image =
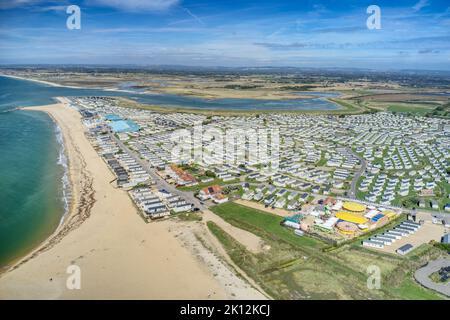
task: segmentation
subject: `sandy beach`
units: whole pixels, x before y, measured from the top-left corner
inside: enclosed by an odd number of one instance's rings
[[[265,297],[232,273],[224,280],[215,275],[212,270],[198,259],[176,236],[172,230],[174,221],[167,221],[146,224],[140,217],[127,193],[110,183],[115,178],[86,138],[79,113],[60,100],[58,104],[39,107],[27,108],[27,110],[46,112],[57,122],[61,129],[69,162],[69,167],[72,190],[72,199],[70,211],[66,219],[50,238],[33,252],[23,259],[11,269],[0,276],[0,299],[245,299],[259,299]],[[66,269],[71,265],[77,265],[81,271],[81,289],[67,290],[66,282],[69,275]],[[233,284],[236,290],[227,288],[227,282]]]
[[[82,87],[70,86],[65,86],[55,83],[42,80],[35,79],[31,78],[23,77],[14,75],[4,74],[0,74],[0,76],[7,77],[19,80],[33,81],[34,82],[43,84],[55,87],[62,87],[79,89],[83,89]]]
[[[99,90],[117,92],[126,92],[135,94],[139,94],[141,93],[129,90],[123,90],[116,88],[91,87],[83,86],[64,85],[53,82],[42,80],[27,77],[12,75],[4,74],[0,74],[0,76],[7,77],[19,80],[33,81],[34,82],[43,84],[54,87],[70,88],[75,89],[82,89]]]

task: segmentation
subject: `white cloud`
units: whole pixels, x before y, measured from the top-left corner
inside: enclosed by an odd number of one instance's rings
[[[179,4],[180,0],[90,0],[89,3],[95,5],[114,8],[119,10],[128,11],[161,11],[166,10],[171,7],[175,5]]]
[[[66,5],[55,5],[53,6],[38,7],[33,10],[35,11],[38,12],[48,12],[52,11],[57,12],[65,12],[68,6]]]
[[[139,11],[163,11],[171,7],[179,4],[182,0],[86,0],[85,3],[89,5],[93,5],[113,8],[124,11],[130,11],[134,12]],[[11,9],[21,7],[36,7],[45,3],[54,3],[54,6],[48,7],[49,11],[62,7],[60,3],[67,1],[55,0],[0,0],[0,9]],[[41,10],[45,12],[45,9]]]
[[[204,25],[204,22],[196,15],[192,13],[189,9],[185,8],[183,8],[185,12],[195,20],[202,25]]]
[[[0,0],[0,9],[9,9],[23,6],[32,5],[41,2],[40,0]]]
[[[423,8],[430,5],[429,1],[427,0],[419,0],[413,7],[414,11],[419,11]]]

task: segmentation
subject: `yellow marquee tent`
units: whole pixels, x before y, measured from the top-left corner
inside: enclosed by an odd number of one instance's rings
[[[367,221],[369,220],[362,216],[346,212],[342,211],[336,213],[336,217],[342,220],[350,222],[357,224],[363,224],[369,222]]]

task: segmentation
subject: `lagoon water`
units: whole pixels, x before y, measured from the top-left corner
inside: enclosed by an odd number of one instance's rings
[[[250,110],[254,109],[295,110],[328,110],[340,108],[335,104],[322,98],[283,100],[223,99],[214,100],[163,94],[142,94],[138,92],[120,92],[91,89],[80,89],[51,86],[35,82],[0,76],[0,269],[5,267],[13,261],[31,250],[44,240],[56,229],[65,211],[64,192],[63,186],[64,168],[61,162],[61,146],[57,138],[57,127],[45,113],[14,110],[14,108],[54,103],[54,97],[61,96],[117,96],[126,97],[144,103],[167,106],[208,109],[231,109]]]

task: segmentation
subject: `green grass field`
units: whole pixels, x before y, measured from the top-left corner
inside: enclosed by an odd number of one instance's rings
[[[192,186],[184,187],[177,188],[183,191],[199,191],[204,188],[207,187],[218,184],[221,185],[225,184],[223,183],[222,179],[219,179],[217,178],[212,181],[204,183],[200,183],[196,185]],[[233,181],[229,182],[232,183],[233,183]]]
[[[392,104],[387,107],[387,111],[405,113],[413,113],[421,115],[427,114],[429,112],[433,111],[433,108],[429,106],[417,104],[408,104],[404,103],[406,104]]]
[[[443,299],[439,297],[433,292],[417,285],[417,283],[412,279],[412,275],[404,280],[398,288],[394,288],[393,291],[399,296],[403,299],[410,300],[430,300]]]
[[[212,208],[214,212],[233,225],[251,232],[261,237],[269,249],[257,254],[252,253],[213,222],[208,222],[208,227],[221,243],[233,261],[238,265],[251,277],[270,295],[276,299],[442,299],[441,296],[416,284],[411,275],[413,270],[422,265],[426,259],[434,258],[443,255],[444,251],[429,245],[417,249],[407,258],[366,249],[355,243],[344,245],[330,252],[324,252],[325,244],[320,241],[306,236],[298,237],[292,231],[280,225],[282,218],[271,214],[229,202]],[[367,288],[367,266],[375,265],[379,267],[381,272],[381,288],[377,290],[371,290]]]

